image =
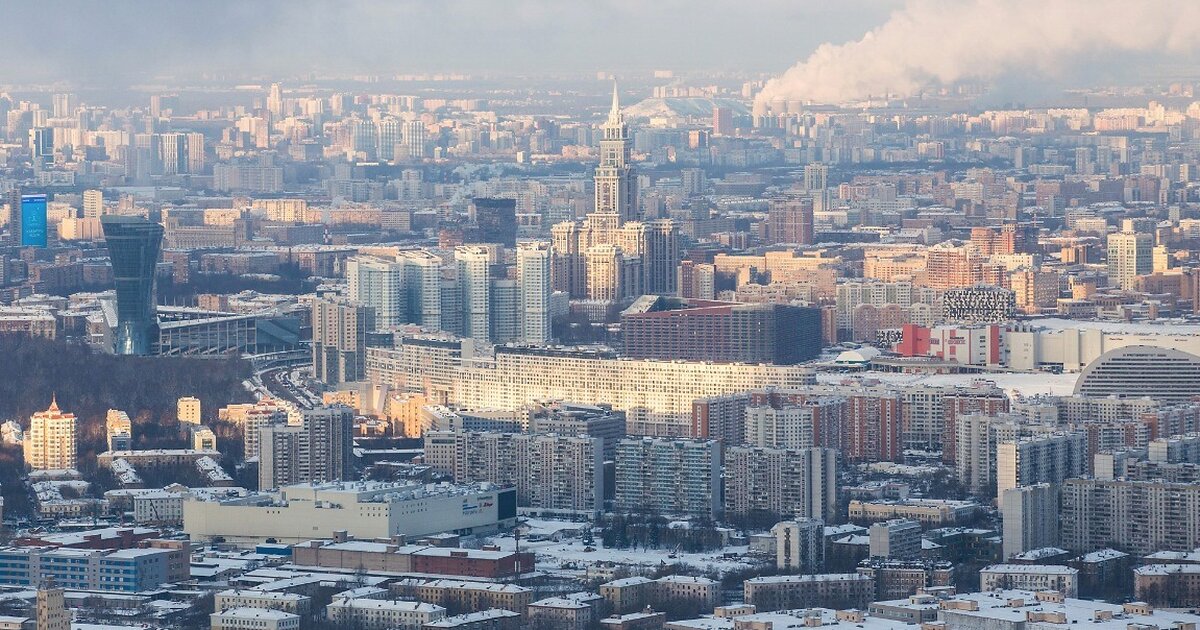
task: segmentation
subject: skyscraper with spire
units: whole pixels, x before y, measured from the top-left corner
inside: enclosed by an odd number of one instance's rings
[[[273,122],[280,120],[284,117],[284,109],[281,85],[278,83],[272,83],[267,99],[267,109]]]
[[[572,298],[619,302],[631,299],[643,293],[672,294],[675,290],[676,267],[679,261],[678,230],[672,220],[642,221],[637,196],[635,172],[630,162],[631,151],[628,126],[620,107],[618,92],[614,82],[611,108],[601,128],[600,161],[594,176],[595,198],[594,209],[583,222],[562,222],[552,227],[552,281],[554,290],[567,292]],[[591,277],[601,273],[606,277]]]
[[[616,227],[638,218],[636,179],[630,165],[630,146],[628,128],[620,108],[617,86],[614,81],[611,107],[606,122],[601,126],[600,161],[594,174],[595,192],[594,214],[611,214],[616,216]]]

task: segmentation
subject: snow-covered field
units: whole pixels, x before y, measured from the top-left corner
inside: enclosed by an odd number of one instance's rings
[[[746,546],[730,547],[707,553],[677,553],[670,549],[605,549],[598,535],[591,545],[585,545],[579,538],[568,538],[561,541],[545,540],[529,541],[529,537],[548,536],[565,529],[577,529],[587,525],[573,522],[532,519],[525,522],[526,531],[521,541],[521,550],[535,553],[538,570],[556,572],[564,569],[582,572],[591,564],[606,562],[619,564],[638,565],[651,568],[675,564],[685,564],[703,571],[713,570],[721,572],[744,568],[752,565],[744,557],[748,550]],[[511,536],[490,537],[487,542],[498,546],[503,550],[513,550],[517,544]],[[724,557],[726,553],[737,555],[731,558]],[[587,551],[588,546],[594,550]]]
[[[1039,394],[1060,395],[1071,395],[1080,374],[1074,373],[1055,374],[1051,373],[979,373],[957,374],[913,374],[886,372],[861,372],[852,374],[818,373],[818,383],[834,385],[849,382],[871,380],[902,386],[926,385],[937,386],[969,385],[975,381],[982,380],[995,382],[997,386],[1007,391],[1010,396],[1019,394],[1026,396]]]

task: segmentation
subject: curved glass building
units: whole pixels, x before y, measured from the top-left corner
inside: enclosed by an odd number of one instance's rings
[[[155,295],[155,271],[164,231],[160,224],[139,217],[104,215],[101,221],[115,282],[117,309],[117,325],[114,331],[114,353],[122,355],[150,355],[158,336],[158,322]]]

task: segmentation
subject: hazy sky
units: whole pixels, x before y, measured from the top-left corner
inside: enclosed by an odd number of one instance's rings
[[[885,23],[849,43],[825,44],[767,85],[757,100],[757,109],[785,109],[788,102],[845,103],[885,94],[908,98],[934,87],[969,81],[990,84],[995,95],[1024,99],[1047,87],[1084,87],[1098,83],[1154,81],[1167,77],[1195,77],[1196,55],[1200,50],[1200,3],[1194,0],[909,0],[903,8],[892,13]]]
[[[0,41],[0,83],[65,79],[100,82],[115,78],[133,82],[162,74],[207,72],[284,75],[310,72],[369,73],[440,71],[494,72],[507,74],[660,68],[782,71],[824,42],[846,42],[883,23],[900,0],[105,0],[0,0],[5,29]]]

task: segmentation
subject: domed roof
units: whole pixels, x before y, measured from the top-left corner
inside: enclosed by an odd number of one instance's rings
[[[856,364],[867,363],[881,355],[881,351],[873,347],[865,346],[859,348],[845,351],[839,354],[835,360],[835,363],[852,363]]]
[[[1170,402],[1185,402],[1200,394],[1200,356],[1173,349],[1139,345],[1134,345],[1115,349],[1105,353],[1086,366],[1076,383],[1075,394],[1096,397],[1116,396],[1121,397],[1149,397]]]

